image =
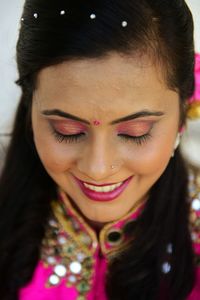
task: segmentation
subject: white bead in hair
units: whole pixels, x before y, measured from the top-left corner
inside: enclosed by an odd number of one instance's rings
[[[128,24],[127,21],[123,21],[122,23],[122,27],[127,27]]]
[[[167,253],[171,254],[173,251],[173,245],[170,243],[169,243],[166,248]]]
[[[22,23],[24,20],[23,16],[21,19]]]
[[[38,16],[38,13],[34,13],[33,17],[34,15],[34,19],[35,17],[37,20]]]
[[[169,273],[171,270],[171,264],[167,263],[169,262],[164,262],[162,266],[162,272],[165,274]]]
[[[61,10],[60,13],[60,15],[65,15],[65,10]]]
[[[96,17],[96,15],[94,13],[90,15],[91,20],[92,19],[95,19]]]

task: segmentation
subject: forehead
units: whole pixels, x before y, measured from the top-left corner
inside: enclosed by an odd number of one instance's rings
[[[148,79],[147,83],[151,84],[151,80],[157,80],[162,85],[166,85],[162,77],[162,71],[149,57],[144,55],[126,56],[115,53],[112,53],[105,57],[99,58],[82,59],[70,61],[67,61],[57,65],[48,67],[40,71],[38,77],[38,83],[50,83],[54,81],[58,82],[60,86],[65,86],[67,82],[74,84],[80,87],[84,87],[88,82],[92,82],[93,85],[98,87],[110,85],[113,87],[119,88],[123,85],[130,85],[134,87],[140,87],[142,82],[146,79]],[[149,77],[149,73],[154,76]]]
[[[52,106],[59,105],[64,109],[66,105],[73,105],[74,109],[86,104],[89,109],[93,107],[100,110],[113,109],[123,103],[123,105],[135,105],[135,109],[140,108],[143,103],[146,107],[153,105],[159,106],[163,100],[170,96],[173,92],[168,89],[162,77],[162,70],[157,67],[147,56],[136,56],[130,57],[112,53],[107,57],[95,59],[86,59],[62,62],[62,64],[51,66],[40,71],[38,75],[38,83],[37,87],[38,93],[43,104],[43,106],[48,105]]]

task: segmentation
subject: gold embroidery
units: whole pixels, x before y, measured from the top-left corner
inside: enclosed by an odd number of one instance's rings
[[[88,235],[88,236],[92,238],[93,245],[93,249],[95,249],[97,246],[98,242],[96,234],[93,229],[90,228],[90,227],[81,216],[73,207],[67,197],[65,193],[65,192],[60,189],[59,192],[60,195],[64,201],[64,204],[67,206],[64,208],[67,212],[68,209],[72,214],[72,218],[75,219],[77,219],[78,223],[82,225],[84,228],[84,233],[85,231]],[[71,231],[71,233],[75,238],[74,232],[75,231]]]
[[[146,200],[136,202],[129,212],[120,219],[110,222],[103,227],[100,232],[99,237],[99,243],[97,237],[97,236],[95,232],[85,221],[81,216],[73,207],[67,197],[65,193],[65,192],[60,189],[59,188],[59,193],[64,201],[66,205],[66,209],[70,209],[68,210],[72,212],[74,218],[76,218],[80,224],[82,224],[85,230],[92,239],[94,244],[94,248],[98,243],[101,250],[102,254],[106,256],[109,260],[109,257],[114,253],[116,254],[127,247],[127,242],[122,239],[123,243],[115,244],[116,245],[113,244],[111,248],[107,249],[106,246],[107,236],[110,230],[115,229],[115,225],[119,223],[120,222],[124,223],[128,221],[133,221],[132,215],[137,212],[140,208],[142,210],[145,204]],[[74,235],[73,233],[72,231],[72,235]]]
[[[191,238],[194,244],[200,244],[200,174],[199,170],[195,169],[189,169],[189,182],[188,191],[189,193],[190,211],[189,226],[191,234]],[[200,254],[195,252],[195,264],[199,266],[200,264]]]
[[[49,288],[57,285],[64,281],[68,287],[74,286],[79,294],[77,300],[85,299],[86,296],[89,290],[91,290],[92,280],[95,269],[94,265],[96,261],[95,254],[101,250],[104,255],[107,262],[124,250],[128,245],[128,241],[125,240],[122,228],[127,221],[133,221],[132,216],[138,209],[140,206],[142,209],[144,202],[142,205],[137,203],[128,214],[121,219],[112,222],[104,226],[100,233],[100,241],[98,242],[97,236],[94,230],[87,224],[79,213],[75,210],[64,192],[60,189],[59,194],[62,199],[51,201],[53,214],[50,219],[42,245],[41,254],[41,258],[44,264],[45,268],[52,267],[52,271],[46,283],[46,287]],[[108,239],[112,234],[112,238],[116,239],[116,233],[120,234],[120,239],[115,243]],[[106,243],[109,244],[109,248],[106,248]]]
[[[52,271],[46,283],[47,288],[60,284],[64,280],[67,287],[75,286],[79,294],[77,299],[85,299],[85,296],[91,288],[93,272],[94,259],[93,255],[94,251],[90,249],[91,245],[82,241],[80,243],[81,232],[85,233],[80,227],[80,231],[76,229],[77,236],[74,234],[72,226],[70,222],[69,216],[65,215],[64,211],[57,201],[52,201],[52,205],[54,213],[49,222],[49,226],[46,231],[46,235],[42,245],[41,254],[41,258],[46,267],[52,266]]]

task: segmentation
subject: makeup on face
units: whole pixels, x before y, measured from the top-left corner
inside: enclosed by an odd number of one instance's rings
[[[98,120],[94,120],[93,123],[94,126],[98,126],[102,123]]]
[[[145,134],[149,132],[152,128],[154,123],[153,121],[135,120],[133,121],[129,121],[121,123],[123,124],[118,125],[116,129],[118,134],[124,134],[132,136],[140,136]]]
[[[160,117],[164,115],[164,112],[162,111],[154,111],[146,110],[142,110],[137,112],[136,112],[127,116],[114,120],[109,123],[109,125],[113,125],[128,121],[135,120],[139,118],[150,117]],[[68,120],[68,119],[73,120],[80,122],[84,124],[91,125],[89,121],[81,118],[77,116],[70,114],[67,112],[62,111],[58,109],[55,109],[51,110],[43,110],[41,113],[42,115],[47,116],[56,116],[64,118]],[[101,122],[98,120],[93,120],[96,122]]]
[[[51,120],[50,122],[54,129],[58,132],[64,135],[72,135],[82,133],[87,131],[87,127],[83,124],[79,122],[71,120]]]
[[[144,110],[121,118],[110,122],[108,125],[114,126],[115,124],[116,128],[117,135],[121,137],[126,141],[133,141],[138,145],[142,145],[145,140],[146,143],[147,138],[151,136],[150,132],[153,126],[158,120],[155,120],[155,116],[158,117],[163,116],[165,113],[157,111],[152,111]],[[100,125],[102,123],[96,119],[91,123],[87,120],[85,120],[77,116],[55,109],[53,110],[45,110],[40,113],[46,116],[50,116],[54,117],[49,119],[49,123],[51,127],[53,134],[59,142],[66,140],[66,142],[76,142],[84,137],[88,130],[88,125],[92,124],[96,126]],[[152,121],[152,117],[154,118]]]
[[[75,181],[81,189],[84,194],[90,199],[94,201],[103,202],[111,201],[112,200],[117,199],[122,192],[126,189],[129,184],[131,180],[134,176],[130,176],[129,178],[118,184],[107,186],[109,185],[99,186],[89,185],[85,183],[79,179],[75,177],[74,178]],[[98,187],[98,191],[97,189]]]
[[[121,124],[117,126],[116,130],[119,135],[122,134],[133,136],[139,136],[143,135],[147,133],[152,129],[154,122],[152,121],[146,121],[140,120],[142,121],[128,121]],[[64,135],[72,135],[82,133],[87,131],[87,127],[83,124],[79,122],[71,120],[51,120],[50,122],[54,129],[58,132]]]

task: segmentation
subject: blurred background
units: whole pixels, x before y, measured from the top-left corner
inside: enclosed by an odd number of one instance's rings
[[[14,82],[17,78],[17,73],[15,59],[15,50],[18,33],[24,0],[14,0],[10,1],[0,0],[0,73],[0,169],[2,165],[7,142],[9,141],[8,135],[12,128],[13,118],[20,95],[20,90]],[[198,121],[192,121],[188,122],[187,129],[182,140],[182,150],[187,158],[196,164],[200,164],[200,120]],[[200,0],[186,0],[193,14],[195,25],[195,44],[196,52],[200,52]]]

